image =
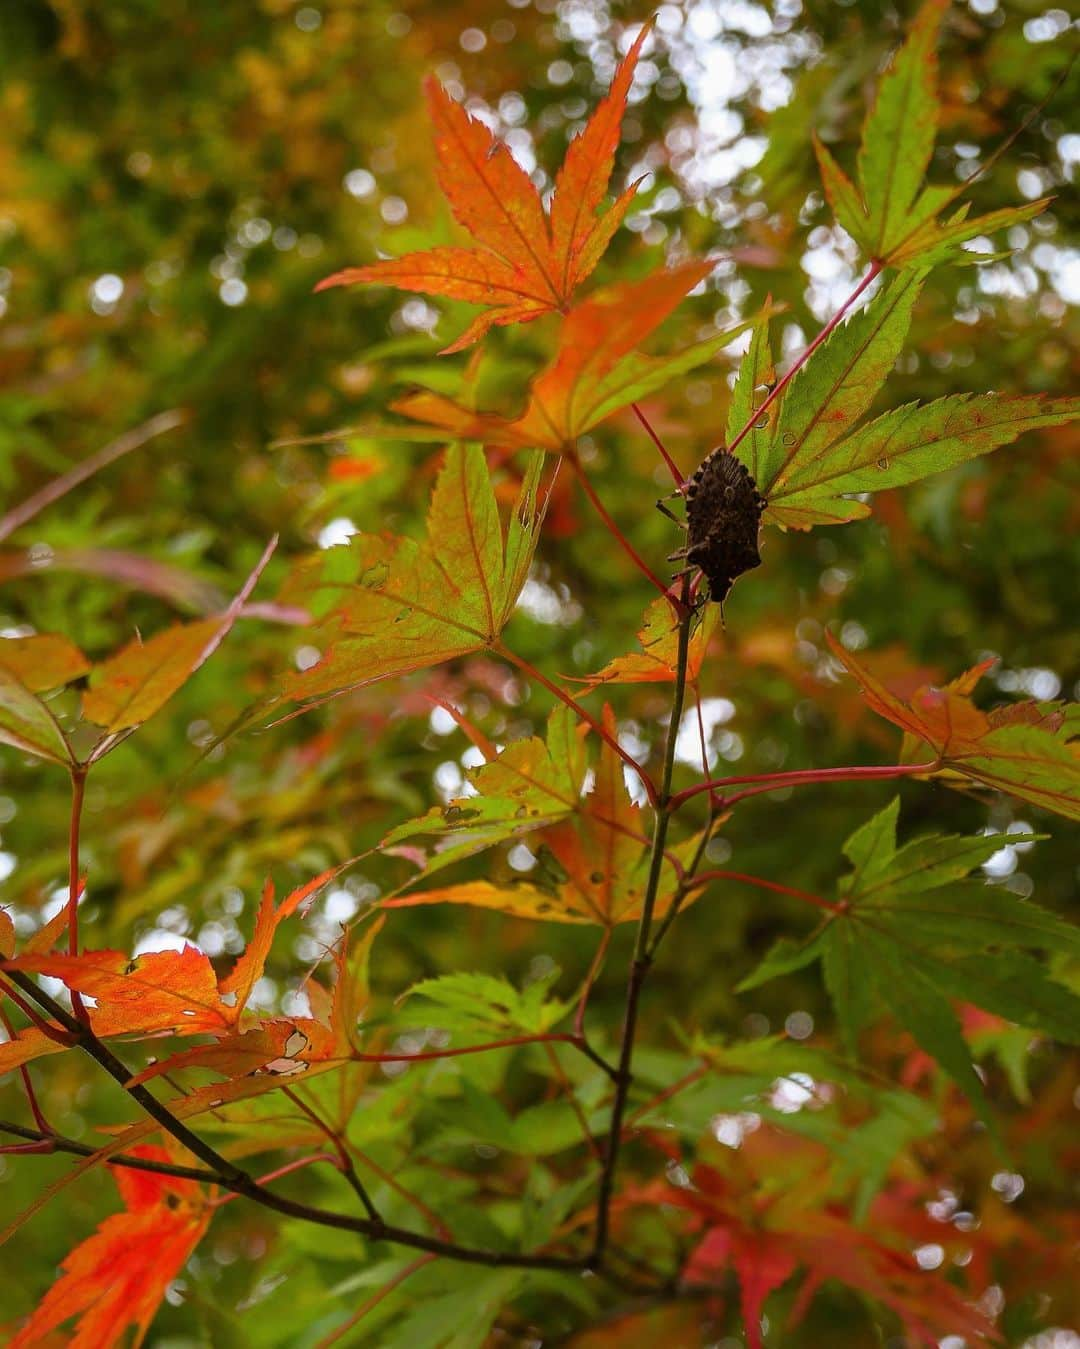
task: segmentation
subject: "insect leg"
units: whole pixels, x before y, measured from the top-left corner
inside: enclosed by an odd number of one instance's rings
[[[687,529],[688,527],[686,521],[677,516],[673,511],[664,504],[667,499],[683,495],[680,493],[672,493],[670,497],[657,500],[656,504],[656,508],[682,528]]]

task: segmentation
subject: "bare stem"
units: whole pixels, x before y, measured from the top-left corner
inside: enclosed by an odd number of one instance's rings
[[[579,460],[575,457],[573,461],[575,471],[584,492],[609,531],[637,567],[662,594],[671,601],[673,607],[677,607],[677,602],[670,593],[669,583],[664,581],[654,573],[619,527],[602,502]]]
[[[681,489],[684,482],[684,476],[669,454],[661,439],[638,404],[634,402],[631,407],[637,419],[653,442],[670,473],[677,488]]]
[[[745,775],[707,781],[687,788],[671,797],[669,803],[669,810],[678,810],[684,802],[703,792],[722,794],[725,788],[747,784],[761,784],[760,791],[770,791],[797,786],[829,782],[886,779],[934,772],[941,766],[939,759],[932,762],[910,765],[895,765],[796,770],[782,773]],[[757,793],[740,793],[741,796]]]
[[[88,770],[85,766],[79,765],[71,767],[71,781],[72,793],[69,838],[69,864],[67,909],[68,917],[68,954],[75,957],[79,954],[78,906],[81,887],[79,883],[79,856],[81,819]],[[87,1024],[89,1019],[80,994],[73,990],[71,994],[72,1005],[79,1020]]]
[[[598,1192],[596,1223],[591,1261],[593,1269],[603,1263],[609,1238],[611,1206],[625,1113],[632,1079],[632,1062],[639,1005],[642,989],[652,962],[649,947],[650,934],[661,878],[670,813],[671,787],[677,738],[685,695],[692,612],[686,602],[688,585],[684,577],[682,598],[684,609],[680,624],[671,714],[668,726],[660,791],[655,803],[654,831],[649,870],[628,980],[620,1052],[613,1104]]]

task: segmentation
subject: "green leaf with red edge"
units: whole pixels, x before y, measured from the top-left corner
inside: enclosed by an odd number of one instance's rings
[[[612,683],[672,682],[676,676],[679,624],[667,599],[659,597],[646,608],[643,625],[637,636],[642,650],[615,658],[596,674],[583,677],[580,681],[595,685]],[[711,604],[701,613],[690,641],[687,664],[687,678],[692,684],[697,681],[710,644],[722,625],[719,606]]]
[[[742,991],[821,957],[827,986],[848,1048],[854,1054],[859,1032],[886,1007],[928,1053],[938,1061],[986,1115],[986,1101],[950,1000],[956,998],[1071,1043],[1080,1040],[1080,999],[1048,977],[1046,969],[1018,949],[1080,952],[1080,929],[1000,888],[963,880],[1002,846],[1001,835],[925,836],[896,849],[897,802],[893,802],[856,831],[843,847],[855,869],[839,883],[840,907],[797,949],[786,941],[739,987]],[[1034,841],[1034,836],[1015,836],[1016,843]]]
[[[229,633],[277,545],[273,539],[228,609],[219,616],[170,627],[144,643],[139,637],[95,669],[91,675],[90,686],[83,699],[83,714],[87,719],[104,728],[110,736],[137,727],[154,715],[209,658]]]
[[[360,283],[378,283],[488,306],[444,352],[458,351],[481,337],[491,326],[523,322],[555,310],[565,310],[576,287],[593,271],[628,207],[637,185],[630,186],[603,214],[598,214],[607,192],[623,113],[638,58],[652,25],[644,25],[618,70],[610,89],[581,134],[572,142],[557,177],[549,216],[545,214],[538,190],[504,144],[449,96],[437,80],[429,79],[425,88],[435,135],[438,180],[455,217],[481,247],[475,250],[442,247],[335,273],[319,283],[317,290]]]
[[[968,697],[985,665],[942,688],[922,687],[907,702],[893,694],[829,634],[830,647],[839,661],[858,682],[864,699],[874,711],[904,729],[911,742],[905,746],[905,758],[910,762],[915,754],[926,757],[925,745],[930,747],[939,764],[927,773],[955,786],[977,783],[1014,796],[1071,819],[1080,819],[1080,726],[1074,714],[1075,705],[1042,705],[1029,701],[982,712]]]
[[[1041,213],[1053,198],[1020,204],[971,219],[967,203],[943,221],[939,218],[966,190],[965,185],[923,185],[932,158],[940,110],[937,75],[937,44],[940,25],[950,0],[926,0],[916,16],[907,39],[880,80],[876,97],[864,123],[855,185],[815,135],[814,146],[826,196],[839,224],[854,238],[866,256],[890,267],[929,267],[945,261],[972,262],[978,258],[960,246],[974,237],[1010,227]]]
[[[65,766],[71,765],[74,761],[69,745],[59,725],[46,704],[26,688],[14,674],[0,664],[0,742],[32,756]]]
[[[537,866],[523,877],[502,883],[485,880],[471,881],[384,900],[384,908],[453,903],[498,910],[517,917],[571,923],[593,923],[607,927],[639,918],[649,865],[648,841],[641,824],[639,808],[632,803],[625,787],[623,763],[606,742],[601,747],[594,784],[576,815],[531,834],[528,845],[537,858]],[[656,911],[660,917],[669,907],[677,888],[677,874],[669,859],[662,864]],[[614,735],[616,725],[610,708],[605,709],[605,727]],[[678,854],[690,853],[698,842],[693,838],[674,851]]]
[[[769,500],[767,519],[775,517],[778,523],[786,523],[773,504],[794,474],[830,457],[830,447],[843,438],[865,413],[900,355],[924,276],[911,271],[893,278],[864,309],[838,327],[812,355],[784,392],[775,426],[767,445],[759,449],[757,487]],[[750,469],[743,442],[735,452]]]
[[[207,1230],[213,1213],[197,1183],[135,1171],[114,1171],[127,1211],[107,1217],[94,1234],[74,1248],[62,1263],[62,1274],[25,1324],[9,1342],[9,1349],[30,1349],[45,1342],[50,1333],[74,1317],[79,1317],[71,1343],[88,1349],[119,1344],[131,1327],[142,1341],[171,1281],[175,1279]],[[136,1156],[169,1163],[175,1159],[163,1149],[144,1145],[133,1149]]]
[[[390,536],[356,535],[347,546],[327,550],[297,567],[281,594],[282,603],[302,605],[319,619],[306,638],[323,652],[321,660],[308,670],[284,677],[277,696],[250,711],[249,719],[285,702],[310,705],[354,688],[444,662],[496,644],[527,576],[546,506],[538,494],[542,455],[532,455],[505,534],[502,527],[490,475],[482,450],[475,446],[454,445],[449,449],[435,487],[428,519],[428,538],[422,543]]]
[[[562,325],[557,354],[533,381],[525,411],[515,419],[476,411],[437,392],[419,392],[394,403],[393,411],[443,429],[449,435],[512,448],[539,447],[554,453],[573,453],[577,438],[616,412],[653,393],[674,378],[712,359],[717,352],[776,310],[773,306],[755,317],[670,355],[649,357],[636,349],[671,314],[682,298],[712,270],[711,262],[691,262],[670,270],[660,270],[639,281],[619,283],[598,291],[568,313]]]
[[[770,494],[770,512],[789,526],[802,527],[836,521],[839,516],[857,517],[866,513],[866,506],[848,495],[902,486],[943,471],[1012,442],[1027,431],[1066,424],[1080,416],[1080,398],[1043,399],[1037,396],[1003,397],[995,395],[958,394],[925,405],[909,404],[892,410],[833,445],[822,456],[799,456],[787,467]]]
[[[583,808],[582,791],[587,765],[583,726],[568,707],[560,704],[550,713],[545,740],[535,736],[509,743],[497,756],[468,771],[468,779],[476,794],[457,798],[391,830],[382,841],[381,848],[417,860],[425,877],[495,844],[550,825]],[[409,841],[423,837],[437,840],[433,853],[420,853]]]
[[[83,653],[64,636],[50,634],[36,634],[26,637],[0,638],[0,669],[6,670],[28,690],[35,694],[62,687],[90,671],[91,664]]]

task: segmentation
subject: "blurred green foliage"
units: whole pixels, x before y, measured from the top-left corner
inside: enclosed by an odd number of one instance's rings
[[[311,294],[328,271],[452,237],[435,185],[419,85],[432,70],[459,96],[479,97],[544,184],[612,72],[620,26],[648,17],[644,6],[591,0],[327,0],[241,4],[11,0],[0,9],[0,118],[0,495],[9,507],[155,412],[182,406],[188,424],[112,465],[0,546],[0,629],[64,632],[96,658],[179,617],[217,610],[276,532],[283,538],[259,597],[329,529],[420,531],[438,458],[433,447],[344,435],[320,445],[282,443],[374,420],[415,381],[455,388],[468,356],[435,357],[470,312],[376,289]],[[768,535],[764,565],[737,586],[701,688],[717,718],[714,750],[735,772],[891,760],[898,738],[835,682],[823,642],[828,623],[889,668],[948,677],[992,654],[989,700],[1069,695],[1080,675],[1077,430],[1049,432],[875,503],[869,520],[814,534]],[[324,710],[201,753],[305,646],[292,623],[246,618],[194,681],[90,778],[84,836],[85,930],[100,947],[192,937],[222,960],[239,948],[267,871],[289,886],[364,848],[460,783],[466,738],[431,711],[430,695],[455,701],[497,742],[540,729],[551,699],[486,657],[361,692]],[[779,300],[786,356],[797,353],[858,278],[853,253],[824,206],[809,142],[811,127],[850,165],[868,88],[909,15],[868,0],[687,0],[666,4],[626,125],[615,184],[647,172],[638,205],[601,266],[598,281],[640,275],[668,255],[715,253],[715,276],[675,321],[691,336]],[[1064,393],[1074,385],[1080,351],[1080,141],[1064,122],[1080,91],[1075,72],[970,192],[978,212],[1053,192],[1050,211],[992,244],[1009,258],[931,276],[886,405],[969,390]],[[233,1205],[201,1250],[149,1342],[161,1345],[312,1345],[409,1260],[395,1252],[373,1267],[359,1241]],[[792,900],[733,886],[711,893],[677,925],[649,988],[642,1072],[661,1086],[678,1075],[685,1035],[752,1039],[806,1012],[828,1045],[832,1021],[818,976],[808,969],[743,996],[733,990],[779,934],[807,930],[811,917]],[[1045,97],[1071,57],[1063,10],[983,0],[950,11],[941,48],[944,123],[932,172],[944,182],[967,176]],[[564,473],[511,645],[551,676],[587,673],[631,648],[649,595]],[[385,1009],[414,981],[464,968],[526,980],[562,970],[556,993],[570,998],[593,953],[581,932],[457,908],[401,910],[379,944],[372,980]],[[378,1107],[357,1123],[357,1142],[412,1190],[470,1195],[486,1096],[508,1071],[502,1056],[461,1067],[466,1092],[444,1102],[439,1080],[387,1079]],[[1015,1260],[991,1181],[1003,1162],[962,1107],[943,1103],[937,1128],[897,1115],[879,1147],[902,1148],[1002,1232],[992,1281],[1006,1287],[1006,1342],[1076,1319],[1076,1289],[1050,1258],[1045,1278]],[[759,798],[736,813],[713,847],[713,863],[830,894],[842,839],[893,794],[885,783]],[[433,1265],[411,1280],[362,1342],[427,1346],[449,1319],[512,1307],[496,1345],[555,1341],[589,1322],[602,1296],[489,1271],[467,1276]],[[1028,1036],[986,1060],[988,1094],[1005,1121],[1010,1169],[1025,1175],[1024,1222],[1061,1221],[1073,1058]],[[0,754],[0,897],[28,931],[65,882],[68,798],[64,775]],[[637,548],[658,568],[676,542],[654,503],[665,482],[645,434],[626,416],[599,429],[584,448],[597,490]],[[0,1304],[13,1322],[41,1296],[59,1259],[114,1203],[107,1180],[92,1174],[24,1227],[0,1268]],[[671,451],[688,470],[721,438],[735,365],[725,352],[648,407]],[[71,1055],[32,1070],[58,1130],[83,1139],[124,1114],[117,1092]],[[1075,896],[1075,831],[1026,807],[1019,818],[1051,837],[1014,861],[1005,884],[1062,914]],[[902,786],[901,834],[1009,828],[1011,805],[918,783]],[[481,391],[485,405],[512,409],[551,349],[555,325],[546,320],[490,338]],[[851,1298],[831,1292],[780,1345],[894,1343]],[[277,947],[262,999],[280,1006],[337,928],[324,910]],[[620,724],[656,762],[667,690],[645,685],[611,691]],[[602,1041],[617,1037],[629,933],[619,932],[589,1013]],[[21,1210],[67,1162],[0,1158],[4,1211]],[[555,1171],[525,1160],[500,1175],[509,1192],[528,1183],[550,1229],[561,1220]],[[353,872],[345,891],[359,901],[404,879],[402,862],[374,858]],[[461,1238],[521,1237],[509,1205],[476,1210]],[[507,1089],[517,1105],[537,1105],[528,1059],[515,1062]],[[24,1118],[19,1081],[0,1082],[0,1115]],[[412,1121],[411,1149],[387,1125],[396,1108]],[[473,864],[486,877],[510,865],[502,853]],[[700,1104],[697,1130],[735,1099]],[[881,1069],[896,1068],[897,1045],[881,1042]],[[332,1179],[295,1182],[330,1197]]]

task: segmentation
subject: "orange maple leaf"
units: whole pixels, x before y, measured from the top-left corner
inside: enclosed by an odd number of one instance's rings
[[[554,357],[532,382],[527,405],[518,418],[473,411],[469,406],[433,391],[420,391],[391,404],[395,412],[438,428],[452,436],[512,448],[542,448],[553,453],[572,453],[577,438],[616,412],[654,392],[678,376],[712,359],[718,352],[773,311],[770,306],[760,314],[675,352],[653,357],[639,352],[637,348],[671,313],[688,292],[705,279],[715,265],[708,260],[698,260],[654,272],[643,279],[600,288],[567,313]]]
[[[928,774],[939,775],[952,786],[964,780],[997,789],[1072,819],[1080,819],[1080,745],[1075,704],[1046,705],[1029,700],[984,711],[974,705],[969,696],[991,664],[985,661],[943,687],[923,686],[905,702],[878,680],[829,634],[832,653],[859,683],[863,699],[876,713],[905,730],[905,761],[912,762],[911,754],[925,756],[923,745],[931,746],[939,762]]]
[[[438,180],[454,216],[482,247],[478,248],[440,247],[341,271],[323,279],[315,289],[372,282],[489,306],[443,354],[460,350],[480,338],[491,326],[528,321],[554,310],[565,310],[576,287],[593,271],[623,217],[639,183],[632,183],[601,216],[598,212],[607,193],[622,118],[640,51],[653,25],[644,25],[585,129],[571,143],[557,177],[549,214],[545,213],[538,190],[504,144],[429,77],[425,89],[435,133]]]
[[[88,951],[76,956],[53,954],[26,954],[3,962],[3,967],[61,979],[69,989],[96,1001],[88,1010],[91,1030],[101,1038],[119,1035],[186,1035],[208,1033],[225,1036],[236,1030],[256,981],[260,978],[278,926],[345,868],[346,862],[324,872],[291,892],[275,909],[273,884],[266,881],[252,939],[229,973],[219,981],[208,956],[191,944],[180,950],[153,952],[132,958],[117,950]],[[40,1056],[61,1051],[65,1044],[31,1025],[0,1047],[0,1073]]]
[[[200,1185],[192,1181],[145,1172],[112,1169],[126,1209],[105,1219],[94,1233],[71,1251],[62,1264],[63,1273],[10,1344],[8,1349],[29,1349],[42,1343],[43,1337],[74,1316],[79,1319],[69,1343],[72,1349],[108,1349],[119,1342],[129,1327],[136,1327],[139,1342],[147,1330],[166,1291],[207,1230],[212,1214]],[[164,1149],[147,1145],[133,1148],[134,1155],[165,1163],[174,1160]]]

